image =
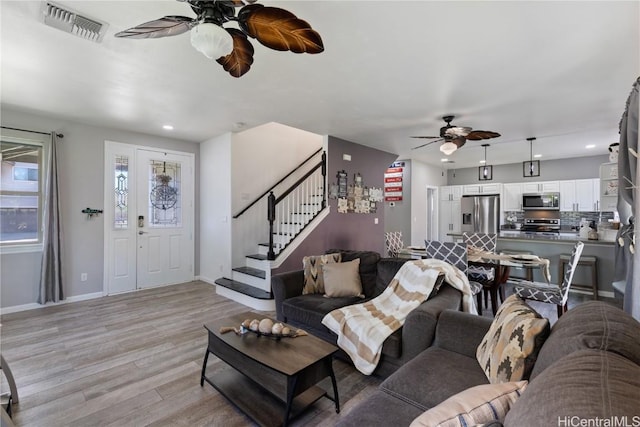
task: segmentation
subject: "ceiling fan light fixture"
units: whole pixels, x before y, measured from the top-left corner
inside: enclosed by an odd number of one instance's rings
[[[443,143],[440,147],[440,151],[446,155],[450,155],[458,149],[458,145],[450,141],[448,141]]]
[[[191,29],[190,33],[192,46],[200,52],[210,59],[216,59],[230,54],[233,50],[233,37],[221,26],[214,23],[204,22]]]

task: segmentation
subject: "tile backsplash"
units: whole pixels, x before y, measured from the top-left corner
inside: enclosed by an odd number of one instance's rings
[[[565,230],[569,230],[573,227],[577,227],[583,218],[589,221],[593,221],[597,224],[600,222],[606,222],[614,217],[613,212],[560,212],[560,221],[561,229]],[[517,218],[517,223],[523,223],[524,217],[524,211],[504,211],[505,224],[506,222],[506,218],[513,215]]]

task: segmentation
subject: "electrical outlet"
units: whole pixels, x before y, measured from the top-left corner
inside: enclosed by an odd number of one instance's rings
[[[79,279],[83,282],[87,281],[88,277],[87,273],[81,273],[81,279]]]

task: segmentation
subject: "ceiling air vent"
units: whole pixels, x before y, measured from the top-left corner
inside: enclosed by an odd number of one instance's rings
[[[42,15],[45,24],[58,29],[88,40],[100,43],[109,25],[96,19],[83,16],[69,8],[61,6],[45,0],[42,4]]]

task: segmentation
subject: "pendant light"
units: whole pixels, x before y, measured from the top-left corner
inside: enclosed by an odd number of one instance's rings
[[[482,181],[487,180],[492,180],[492,167],[491,165],[487,165],[487,157],[486,155],[487,151],[487,147],[491,146],[489,144],[482,144],[482,147],[484,147],[484,165],[479,167],[479,172],[478,179]]]
[[[523,177],[536,177],[540,176],[540,160],[533,160],[532,148],[532,144],[536,139],[535,137],[531,137],[526,139],[530,144],[530,161],[523,161]]]

